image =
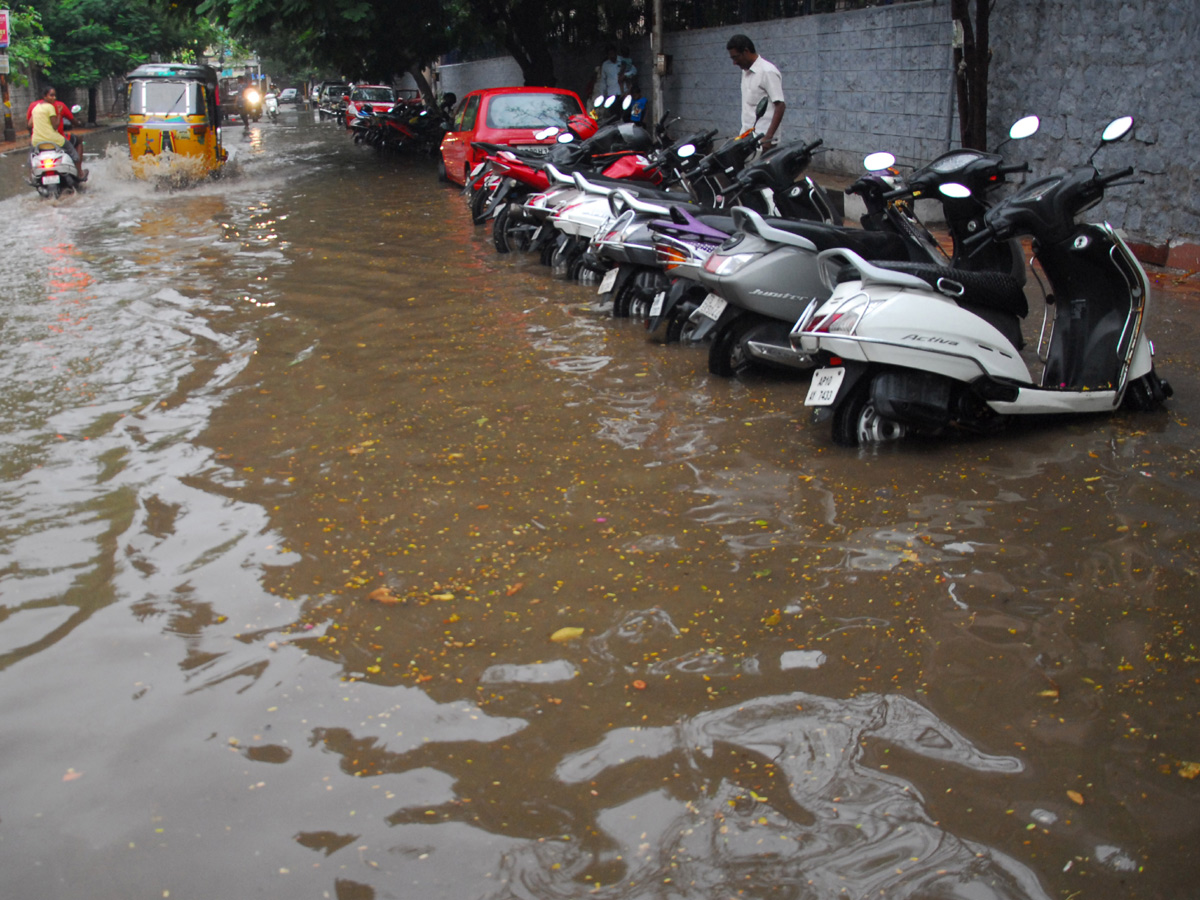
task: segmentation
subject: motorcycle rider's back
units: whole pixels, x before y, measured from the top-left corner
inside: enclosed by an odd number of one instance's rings
[[[50,143],[57,147],[63,147],[66,142],[65,137],[58,132],[54,120],[57,114],[55,107],[52,102],[42,101],[34,106],[32,114],[31,146],[35,148],[42,143]]]

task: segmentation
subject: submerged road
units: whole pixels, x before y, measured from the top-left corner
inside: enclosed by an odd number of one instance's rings
[[[176,192],[132,179],[118,143],[94,163],[88,194],[51,204],[21,186],[21,154],[0,160],[0,378],[0,896],[18,898],[581,898],[1178,898],[1192,892],[1200,817],[1197,410],[1200,310],[1181,276],[1159,272],[1149,328],[1176,393],[1166,412],[1038,423],[994,438],[929,441],[855,452],[836,447],[802,410],[804,381],[714,379],[696,349],[648,344],[637,323],[608,319],[592,289],[554,279],[534,258],[499,256],[428,161],[356,148],[338,127],[289,111],[277,122],[226,134],[240,152],[231,177]]]

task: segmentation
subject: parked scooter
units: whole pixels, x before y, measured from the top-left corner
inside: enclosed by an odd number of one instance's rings
[[[30,149],[30,171],[29,182],[42,198],[59,198],[63,192],[73,193],[81,190],[83,185],[78,168],[69,154],[62,148],[46,141]],[[80,112],[82,106],[74,105],[71,109],[72,115]]]
[[[1075,217],[1101,200],[1106,190],[1131,176],[1132,167],[1103,176],[1091,162],[1100,148],[1127,135],[1134,125],[1131,116],[1111,122],[1085,166],[1033,182],[984,213],[978,232],[962,241],[965,253],[1024,235],[1033,237],[1034,257],[1051,284],[1037,354],[1044,367],[1036,380],[1020,357],[1020,322],[1029,309],[1021,285],[1010,275],[917,264],[871,263],[849,249],[827,250],[820,255],[822,275],[832,292],[827,301],[813,301],[796,323],[791,339],[798,352],[819,356],[826,366],[815,372],[804,404],[824,411],[831,420],[833,441],[848,446],[899,439],[910,432],[940,432],[951,427],[977,432],[993,431],[1013,415],[1109,413],[1119,408],[1154,409],[1173,391],[1154,371],[1152,345],[1144,330],[1150,287],[1145,272],[1116,230],[1106,224],[1076,224]],[[945,184],[941,190],[964,198],[966,189]]]
[[[670,273],[658,256],[664,244],[679,251],[677,261],[690,260],[696,248],[681,240],[686,230],[696,234],[701,245],[712,249],[713,231],[726,230],[718,245],[734,231],[733,219],[727,215],[702,222],[695,217],[714,210],[662,208],[656,210],[652,205],[643,210],[633,210],[597,232],[589,255],[618,264],[619,274],[610,270],[605,282],[613,292],[613,314],[617,317],[648,317],[659,294],[664,294],[681,272]],[[810,179],[797,180],[823,141],[799,142],[775,150],[733,174],[729,185],[722,189],[721,199],[726,205],[753,206],[770,209],[777,216],[841,224],[841,219],[823,189]],[[700,178],[709,177],[718,154],[710,154],[695,168]],[[667,231],[674,233],[670,238],[655,235]],[[732,170],[722,166],[724,175]]]
[[[1001,155],[970,149],[951,150],[915,172],[899,187],[887,174],[867,173],[846,190],[861,197],[867,209],[866,229],[840,228],[818,223],[767,220],[748,210],[739,214],[739,234],[711,255],[697,278],[711,292],[693,314],[692,339],[701,340],[710,335],[708,367],[712,374],[729,376],[764,367],[783,370],[808,370],[815,364],[811,358],[794,350],[788,334],[811,299],[825,297],[830,290],[821,280],[816,254],[837,247],[847,247],[868,260],[905,260],[933,265],[1003,272],[1023,279],[1024,265],[1017,243],[997,245],[969,265],[959,250],[964,239],[974,232],[987,206],[986,193],[1005,183],[1006,174],[1027,170],[1027,164],[1006,165]],[[928,196],[940,198],[955,249],[949,256],[912,212],[912,200]],[[953,181],[967,184],[971,195],[954,199],[938,192],[938,187]],[[1009,136],[1027,137],[1036,131],[1037,119],[1030,116],[1014,126]],[[875,167],[895,162],[888,153],[869,163]]]

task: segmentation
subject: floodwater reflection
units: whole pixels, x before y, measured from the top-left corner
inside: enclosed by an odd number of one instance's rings
[[[597,895],[617,897],[710,897],[717,896],[868,897],[1047,898],[1032,871],[1003,854],[947,833],[928,813],[916,785],[864,763],[865,744],[879,742],[915,755],[994,776],[1015,775],[1024,769],[1018,758],[985,754],[918,704],[903,697],[866,694],[844,701],[796,692],[700,714],[673,727],[619,729],[606,735],[598,745],[564,759],[556,773],[566,784],[593,784],[609,803],[597,817],[608,857],[626,871],[618,882],[594,886]],[[569,842],[557,842],[558,864],[544,850],[510,862],[510,878],[518,884],[507,897],[571,896],[571,883],[595,864]]]

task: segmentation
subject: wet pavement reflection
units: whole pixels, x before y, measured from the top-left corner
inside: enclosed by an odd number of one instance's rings
[[[1150,329],[1176,394],[1167,412],[1032,424],[988,440],[963,438],[847,452],[805,417],[801,381],[714,379],[695,349],[648,344],[638,324],[607,319],[592,289],[556,279],[532,257],[499,256],[428,160],[355,148],[338,127],[293,113],[225,138],[240,149],[232,177],[178,191],[131,180],[115,134],[86,195],[49,203],[19,189],[21,154],[2,161],[0,483],[0,896],[153,897],[509,898],[1178,897],[1189,893],[1200,811],[1197,622],[1196,344],[1200,309],[1185,277],[1160,272]]]

